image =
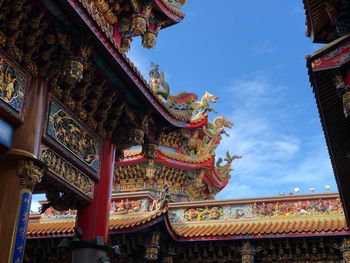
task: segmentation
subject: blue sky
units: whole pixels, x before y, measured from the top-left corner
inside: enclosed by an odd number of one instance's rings
[[[324,192],[324,186],[330,184],[333,192],[337,190],[314,98],[309,82],[306,68],[305,55],[310,54],[321,46],[313,45],[305,35],[305,17],[302,1],[284,1],[270,0],[263,3],[257,0],[243,1],[244,0],[226,1],[193,0],[188,1],[184,9],[186,17],[181,23],[160,32],[156,47],[152,50],[146,50],[142,48],[139,40],[134,40],[129,55],[146,77],[152,60],[164,71],[172,93],[183,91],[194,91],[201,97],[206,90],[220,97],[215,107],[219,112],[235,123],[228,138],[224,138],[216,154],[223,155],[227,149],[232,153],[242,155],[242,159],[235,162],[233,166],[234,170],[230,183],[217,197],[218,199],[277,195],[281,192],[289,193],[299,186],[302,193],[309,193],[309,188],[314,187],[317,192]]]
[[[294,187],[301,187],[301,193],[308,193],[310,187],[316,188],[316,192],[323,192],[326,184],[331,185],[333,192],[337,189],[317,111],[316,105],[308,79],[304,56],[321,47],[313,44],[305,35],[305,18],[302,0],[292,1],[268,0],[263,3],[259,0],[245,1],[241,0],[229,1],[189,0],[184,9],[187,17],[179,24],[161,31],[155,49],[147,50],[141,47],[140,38],[133,41],[129,56],[147,79],[151,61],[157,63],[165,73],[172,92],[190,91],[202,96],[206,90],[220,97],[214,108],[234,123],[234,127],[229,131],[230,137],[224,139],[217,151],[217,155],[223,155],[228,149],[232,154],[243,155],[242,159],[236,161],[233,165],[234,171],[229,185],[218,195],[217,199],[266,196],[277,195],[281,192],[293,192]]]

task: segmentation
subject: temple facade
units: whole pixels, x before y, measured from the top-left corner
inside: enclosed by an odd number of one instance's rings
[[[226,186],[229,180],[233,161],[241,157],[228,152],[224,158],[216,158],[215,151],[222,138],[233,124],[223,116],[210,116],[218,97],[206,92],[202,97],[188,92],[173,94],[158,64],[152,64],[147,82],[127,56],[134,37],[140,37],[144,48],[154,48],[161,31],[180,22],[184,17],[182,10],[184,0],[0,0],[0,223],[0,263],[19,262],[243,262],[348,262],[350,255],[349,230],[346,223],[349,208],[346,187],[349,159],[347,139],[349,128],[347,53],[346,1],[341,1],[326,5],[330,20],[323,24],[312,17],[318,14],[319,4],[305,1],[311,32],[322,42],[332,42],[324,49],[308,59],[311,79],[315,86],[336,85],[326,100],[339,106],[333,115],[325,111],[324,128],[336,127],[340,132],[335,135],[329,131],[328,141],[344,204],[344,209],[337,194],[273,197],[253,199],[214,201],[215,195]],[[46,193],[39,215],[30,212],[32,194]],[[321,91],[316,91],[317,97],[322,101]]]

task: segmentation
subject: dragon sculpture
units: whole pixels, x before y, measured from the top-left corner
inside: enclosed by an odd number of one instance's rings
[[[212,112],[217,113],[210,105],[209,103],[214,103],[217,101],[218,97],[208,92],[205,92],[204,96],[202,97],[201,101],[197,101],[193,102],[191,106],[194,111],[197,112],[201,113]]]
[[[204,136],[200,134],[198,130],[192,132],[188,130],[182,130],[181,133],[187,139],[182,148],[182,153],[188,155],[189,155],[193,158],[198,158],[212,154],[215,150],[219,144],[221,140],[221,135],[224,134],[229,135],[225,132],[225,128],[230,128],[234,125],[223,117],[221,116],[214,119],[213,123],[209,122],[203,128],[202,133]]]
[[[149,84],[153,92],[155,92],[158,96],[164,98],[162,99],[167,100],[169,95],[170,90],[169,87],[168,83],[165,81],[164,77],[164,73],[162,70],[160,73],[159,69],[159,65],[157,64],[151,63],[151,69],[149,73],[150,79],[150,80]]]
[[[165,100],[170,108],[178,110],[188,110],[192,111],[192,120],[194,121],[201,118],[205,113],[210,112],[217,113],[210,105],[210,103],[215,103],[218,97],[206,92],[200,101],[198,101],[198,95],[194,93],[182,92],[175,95],[171,95],[169,85],[165,80],[164,72],[159,70],[159,65],[157,64],[151,63],[151,69],[149,73],[150,78],[149,85],[152,91],[161,98]]]
[[[221,116],[214,119],[213,123],[209,122],[208,122],[206,126],[203,127],[203,130],[206,135],[210,137],[212,137],[216,135],[214,134],[221,133],[219,134],[225,133],[227,136],[227,134],[224,129],[224,127],[229,128],[229,129],[233,127],[233,123],[227,120],[225,117]]]
[[[227,150],[226,154],[226,158],[218,158],[218,159],[214,168],[216,175],[217,175],[222,179],[226,180],[230,179],[230,174],[228,174],[232,171],[231,166],[232,162],[236,159],[240,159],[243,157],[237,155],[231,156],[229,152]],[[224,161],[226,161],[226,164],[222,165],[223,160]]]

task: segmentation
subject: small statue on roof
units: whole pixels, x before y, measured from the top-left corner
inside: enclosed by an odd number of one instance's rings
[[[159,65],[157,64],[151,63],[151,69],[149,73],[150,79],[150,80],[149,84],[153,92],[157,94],[158,96],[163,98],[166,101],[169,95],[169,86],[167,82],[165,81],[164,77],[164,73],[163,71],[159,71]]]
[[[158,193],[156,205],[156,209],[159,210],[164,208],[171,200],[171,195],[169,190],[169,186],[167,182],[165,182],[162,190]]]

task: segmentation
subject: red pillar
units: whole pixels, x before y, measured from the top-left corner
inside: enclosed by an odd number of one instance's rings
[[[101,160],[100,180],[95,186],[94,198],[89,205],[85,207],[79,208],[78,213],[78,219],[77,223],[83,232],[82,240],[94,240],[96,237],[101,236],[104,238],[104,242],[107,243],[108,241],[108,229],[110,206],[112,189],[113,179],[113,175],[115,156],[115,148],[110,140],[105,140],[103,146]]]
[[[77,243],[73,253],[73,262],[96,262],[101,258],[105,256],[103,245],[96,243],[97,238],[103,237],[104,245],[108,243],[108,234],[109,216],[112,190],[115,154],[115,148],[111,141],[112,140],[107,140],[103,143],[100,167],[100,179],[95,186],[94,197],[92,201],[86,206],[79,207],[78,212],[77,225],[82,230],[83,234],[81,241]]]

